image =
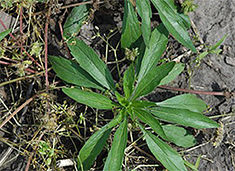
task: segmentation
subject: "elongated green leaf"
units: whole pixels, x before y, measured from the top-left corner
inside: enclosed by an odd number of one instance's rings
[[[128,99],[133,91],[134,89],[135,75],[135,71],[134,66],[132,63],[126,71],[125,71],[123,79],[123,87],[126,99]]]
[[[143,122],[149,125],[154,131],[156,133],[164,139],[167,140],[169,139],[167,137],[163,130],[162,126],[161,126],[159,121],[149,112],[141,109],[134,108],[133,110],[135,115]]]
[[[75,38],[71,40],[70,40],[68,44],[72,54],[83,69],[87,71],[95,80],[108,89],[110,89],[114,90],[115,88],[113,80],[110,72],[107,67],[104,63],[98,56],[94,51],[94,50],[85,44],[82,40],[77,40],[79,39]]]
[[[112,109],[112,108],[117,105],[108,98],[102,95],[97,93],[84,91],[80,89],[76,88],[64,88],[62,89],[64,93],[73,99],[78,102],[89,106],[92,107],[99,109]]]
[[[145,43],[147,47],[149,47],[149,43],[151,32],[151,23],[152,13],[151,9],[150,2],[149,0],[136,0],[136,3],[137,11],[142,20],[141,31],[142,29],[143,38]]]
[[[198,98],[194,95],[190,94],[182,94],[184,95],[179,95],[168,99],[162,102],[155,103],[158,105],[163,107],[167,107],[181,109],[187,109],[191,111],[201,113],[207,109],[207,104],[206,106],[205,102]]]
[[[165,0],[165,1],[169,6],[171,8],[177,12],[177,6],[175,5],[175,1],[173,0]]]
[[[180,20],[178,21],[184,25],[186,29],[189,29],[191,26],[191,22],[189,17],[187,17],[189,16],[183,13],[178,13],[179,12],[177,11],[181,8],[177,8],[176,4],[175,6],[175,1],[173,0],[165,0],[165,1],[169,6],[169,7],[173,8],[171,9],[173,10],[177,13],[179,14],[179,16],[180,16],[182,20]]]
[[[115,126],[121,122],[123,118],[122,111],[120,114],[107,124],[98,131],[93,134],[88,140],[82,148],[79,153],[78,157],[78,161],[77,165],[79,170],[89,170],[89,169],[92,165],[94,162],[96,158],[102,150],[109,135],[111,131],[111,128]]]
[[[88,6],[86,5],[81,5],[77,7],[75,7],[73,8],[66,21],[64,25],[64,37],[67,38],[72,37],[70,36],[75,36],[79,33],[80,29],[88,17],[89,11]]]
[[[53,70],[55,71],[58,77],[67,82],[70,83],[80,86],[82,86],[92,88],[97,88],[103,90],[105,89],[96,81],[83,69],[75,62],[71,61],[61,57],[53,56],[49,56],[49,60],[52,65]]]
[[[184,25],[186,29],[190,29],[191,25],[191,21],[188,15],[182,13],[180,14],[179,14],[182,20],[182,22]]]
[[[209,51],[211,51],[215,50],[224,42],[228,35],[227,34],[225,35],[214,45],[209,48]]]
[[[137,39],[141,42],[140,43],[136,45],[138,49],[139,55],[138,55],[136,60],[135,61],[135,68],[136,76],[138,77],[141,66],[141,64],[144,54],[145,54],[146,46],[143,40],[143,38],[141,39]]]
[[[107,129],[106,127],[103,127],[89,138],[89,139],[82,148],[79,153],[78,158],[78,162],[77,164],[78,168],[83,168],[79,170],[88,170],[92,165],[98,155],[102,150],[109,135],[111,131],[111,129]]]
[[[145,108],[155,106],[157,105],[153,102],[140,100],[136,100],[132,102],[130,103],[132,103],[131,106],[135,108]]]
[[[164,142],[154,135],[147,131],[141,126],[141,129],[144,134],[148,146],[150,150],[153,154],[163,165],[167,170],[172,171],[187,171],[186,167],[185,167],[183,159],[181,157],[177,152]]]
[[[11,31],[11,29],[7,29],[9,30],[6,30],[0,33],[0,41],[6,37]]]
[[[106,171],[117,171],[121,170],[124,153],[125,148],[127,143],[127,119],[126,117],[122,123],[121,123],[120,127],[119,127],[114,135],[114,137],[111,149],[109,152],[108,156],[106,160],[105,165],[103,170]]]
[[[124,14],[122,30],[121,43],[122,48],[130,48],[131,45],[138,40],[138,39],[141,35],[141,30],[139,22],[136,14],[132,5],[129,1],[130,0],[125,0],[124,3],[125,3],[124,10]]]
[[[187,132],[184,128],[173,125],[163,125],[162,127],[166,136],[168,139],[170,141],[177,145],[182,147],[187,148],[194,146],[196,144],[196,140],[193,135]]]
[[[126,107],[129,105],[129,102],[130,101],[126,100],[126,98],[121,95],[116,91],[115,90],[115,95],[118,101],[121,106]]]
[[[157,28],[155,28],[151,35],[150,44],[149,42],[149,47],[146,47],[146,48],[141,64],[140,70],[138,76],[138,83],[143,77],[143,76],[147,74],[152,68],[156,66],[159,60],[166,48],[168,41],[168,32],[162,23]]]
[[[159,85],[164,85],[169,83],[175,79],[184,69],[184,64],[180,63],[176,63],[173,68],[170,72],[166,77],[162,79]]]
[[[163,78],[168,75],[168,74],[172,69],[173,68],[175,63],[174,62],[170,62],[157,67],[152,68],[141,80],[137,85],[137,86],[134,92],[132,93],[134,94],[132,99],[134,99],[135,100],[137,98],[147,94],[153,91]]]
[[[161,19],[164,24],[170,33],[181,43],[185,46],[190,49],[194,52],[196,52],[196,49],[193,44],[190,38],[186,29],[185,24],[182,19],[180,15],[174,10],[172,8],[165,0],[151,0],[153,4],[158,11]]]
[[[154,107],[152,108],[151,109],[151,113],[155,115],[156,117],[160,119],[168,122],[180,124],[181,125],[193,127],[198,129],[207,128],[215,128],[219,127],[219,124],[200,113],[193,112],[189,110],[185,109],[181,109],[162,107]]]
[[[191,169],[193,170],[191,171],[198,171],[197,167],[195,166],[191,163],[186,160],[184,160],[184,164]]]

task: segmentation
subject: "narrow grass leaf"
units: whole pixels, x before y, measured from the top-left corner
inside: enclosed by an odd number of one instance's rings
[[[142,20],[141,29],[143,36],[144,41],[147,47],[149,47],[149,43],[151,32],[151,24],[152,12],[150,4],[150,1],[148,0],[136,0],[136,5],[137,11]]]
[[[0,33],[0,41],[6,37],[6,36],[13,30],[9,29],[7,30],[6,30]]]
[[[123,118],[122,112],[111,121],[99,130],[92,135],[85,144],[80,151],[78,156],[77,165],[79,170],[83,170],[85,171],[90,169],[90,168],[93,164],[96,158],[102,150],[111,131],[111,128],[115,126],[121,122]]]
[[[186,160],[184,160],[184,164],[193,171],[198,171],[197,167],[195,166],[191,163]]]
[[[110,72],[105,64],[94,51],[93,49],[86,45],[83,41],[76,38],[72,39],[68,42],[69,49],[70,48],[72,54],[83,69],[87,71],[95,80],[108,89],[115,90],[115,86]]]
[[[96,88],[102,90],[104,90],[104,88],[95,80],[83,69],[79,66],[76,62],[68,60],[62,57],[54,56],[48,56],[48,58],[50,62],[52,65],[53,70],[55,71],[58,77],[67,82],[73,84],[90,88]]]
[[[156,66],[151,69],[140,81],[137,85],[137,86],[133,94],[132,100],[136,100],[135,99],[144,95],[146,95],[154,90],[159,84],[162,79],[167,76],[170,71],[171,71],[174,66],[175,63],[174,62],[170,62],[170,63],[163,64],[160,66],[156,67]]]
[[[117,105],[108,98],[107,97],[97,93],[92,92],[88,92],[77,88],[64,88],[62,89],[64,93],[73,99],[78,102],[86,105],[92,107],[99,109],[112,109],[112,108]]]
[[[186,47],[190,49],[194,52],[196,52],[196,49],[193,44],[188,34],[187,29],[180,15],[176,12],[177,11],[172,9],[171,5],[164,0],[151,0],[153,4],[158,11],[161,19],[165,26],[168,30],[174,37],[176,39]]]
[[[147,124],[152,128],[155,133],[156,133],[161,137],[166,140],[168,140],[168,139],[161,125],[160,124],[159,120],[154,117],[151,113],[142,109],[140,109],[134,108],[133,111],[136,116],[143,122]]]
[[[138,40],[138,39],[141,35],[141,30],[139,22],[136,14],[132,4],[128,1],[130,0],[124,0],[125,5],[124,6],[124,14],[122,30],[121,43],[122,48],[130,48],[131,45]]]
[[[184,64],[180,63],[176,63],[173,68],[170,72],[166,77],[162,79],[159,85],[164,85],[169,83],[175,79],[184,69],[185,65],[184,67]]]
[[[168,140],[172,142],[178,146],[185,147],[183,148],[188,148],[194,146],[196,144],[196,140],[192,134],[191,134],[186,130],[184,128],[168,124],[170,125],[163,125],[162,127],[166,136],[168,139]]]
[[[135,77],[135,69],[133,64],[131,64],[125,72],[124,74],[123,81],[123,87],[126,99],[128,99],[132,93],[134,89]]]
[[[150,150],[153,154],[163,165],[167,170],[172,171],[187,171],[186,166],[185,168],[184,162],[180,155],[173,149],[168,145],[157,137],[148,131],[146,130],[141,126],[141,129],[144,134],[147,144]]]
[[[138,83],[143,77],[143,76],[147,74],[152,68],[156,66],[159,60],[166,48],[168,41],[168,32],[162,23],[156,28],[155,28],[151,34],[150,43],[149,42],[149,47],[146,47],[145,52],[143,58],[141,62],[140,70],[138,76]]]
[[[217,43],[209,48],[209,51],[211,51],[215,50],[224,42],[228,35],[226,33]]]
[[[103,170],[106,171],[117,171],[121,170],[123,158],[124,156],[124,152],[127,142],[127,118],[125,118],[123,122],[122,122],[114,135],[114,139],[113,140],[111,149],[109,152],[108,156],[106,160],[105,165]]]
[[[196,97],[196,95],[188,94],[184,94],[180,95],[173,97],[161,102],[157,102],[156,105],[163,107],[167,107],[181,109],[187,109],[191,111],[201,113],[207,109],[207,106],[204,101]]]
[[[208,128],[218,128],[219,126],[219,124],[200,113],[189,111],[191,110],[184,109],[180,109],[164,107],[152,107],[151,109],[151,113],[161,120],[166,121],[172,123],[176,123],[185,126],[187,126],[199,129]]]
[[[79,32],[82,26],[87,19],[88,18],[89,10],[87,5],[81,5],[77,7],[74,7],[66,20],[66,21],[63,27],[64,29],[64,37],[68,39],[69,37],[73,36],[73,37],[77,35]]]

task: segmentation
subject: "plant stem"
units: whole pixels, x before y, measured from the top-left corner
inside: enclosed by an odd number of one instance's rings
[[[32,61],[36,63],[35,64],[39,66],[41,68],[43,67],[29,54],[23,46],[21,46],[21,42],[20,44],[18,40],[17,42],[17,40],[13,35],[12,33],[9,33],[10,37],[12,37],[13,40],[15,40],[19,47],[20,45],[21,48]],[[1,18],[0,20],[0,24],[5,28],[3,29],[7,30],[7,28],[5,24],[3,22]]]
[[[162,85],[158,87],[160,88],[169,90],[176,91],[185,92],[195,94],[209,95],[220,96],[224,96],[228,97],[235,96],[235,92],[221,92],[205,91],[196,90],[186,89],[178,88]]]
[[[83,5],[89,4],[93,4],[95,2],[93,0],[92,1],[82,2],[68,5],[62,6],[61,9],[65,9],[78,6]],[[99,4],[105,3],[103,2],[99,2]]]
[[[0,129],[11,119],[20,111],[27,105],[36,97],[38,96],[36,95],[34,95],[34,96],[25,101],[21,106],[20,106],[8,117],[0,124]]]
[[[45,27],[45,41],[44,39],[45,43],[45,73],[46,87],[47,91],[49,88],[48,73],[48,29],[50,16],[51,10],[51,8],[49,8],[49,10],[47,14],[46,22]]]
[[[21,77],[11,80],[1,83],[0,82],[0,87],[4,86],[5,85],[13,83],[19,81],[27,79],[36,77],[37,76],[45,73],[45,71],[43,71],[32,75]],[[50,67],[49,71],[51,69]]]

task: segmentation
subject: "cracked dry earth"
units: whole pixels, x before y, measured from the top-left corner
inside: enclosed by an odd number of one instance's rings
[[[202,39],[206,44],[213,45],[218,41],[226,34],[228,35],[222,46],[223,51],[221,55],[208,55],[202,62],[199,68],[194,73],[191,80],[191,88],[208,91],[222,91],[226,90],[231,91],[235,91],[235,0],[196,0],[194,1],[198,6],[197,10],[189,15],[195,24]],[[214,116],[224,114],[224,116],[216,119],[221,122],[224,128],[218,131],[220,135],[215,135],[216,132],[212,133],[211,130],[204,130],[209,136],[202,136],[200,141],[201,141],[202,146],[190,151],[188,154],[188,160],[195,161],[198,155],[202,155],[199,171],[234,171],[235,169],[235,97],[228,98],[212,96],[202,96],[200,97],[208,103],[212,108],[211,112]],[[216,147],[212,144],[218,141]]]

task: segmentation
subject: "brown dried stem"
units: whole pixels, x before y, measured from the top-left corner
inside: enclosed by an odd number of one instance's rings
[[[45,41],[44,39],[45,43],[45,72],[46,86],[47,91],[49,88],[48,71],[48,29],[50,16],[51,12],[51,8],[49,8],[49,10],[47,14],[46,22],[45,27]]]
[[[21,47],[22,49],[30,59],[34,62],[35,62],[35,64],[39,66],[41,68],[43,67],[29,54],[23,46],[21,46],[21,43],[14,37],[12,33],[9,33],[10,37],[12,37],[12,39],[16,41],[17,45]],[[7,30],[7,28],[3,21],[2,20],[1,18],[0,20],[0,24],[5,28],[3,29]]]
[[[158,87],[160,88],[169,90],[176,91],[185,92],[193,94],[209,95],[220,96],[224,96],[228,97],[235,96],[235,92],[222,92],[206,91],[195,90],[187,89],[173,87],[162,85]]]

